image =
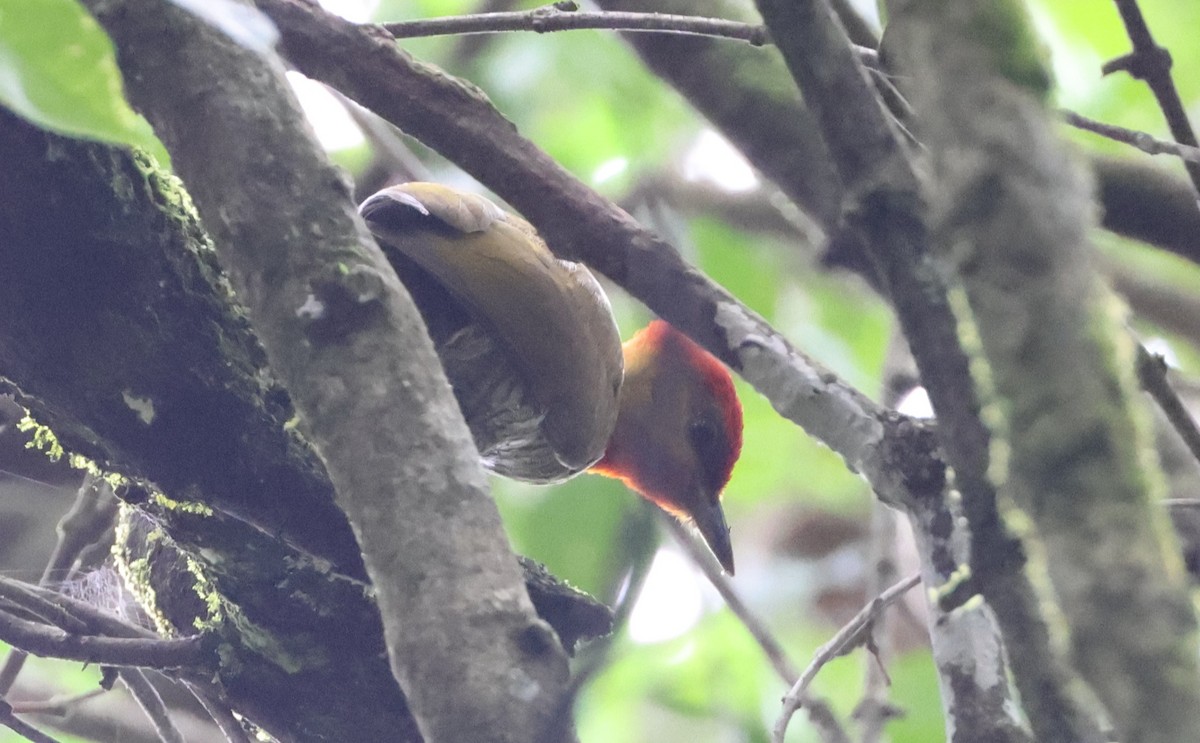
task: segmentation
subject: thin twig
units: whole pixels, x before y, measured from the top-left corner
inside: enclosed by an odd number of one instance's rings
[[[786,684],[793,684],[798,677],[796,667],[787,656],[781,645],[761,620],[752,613],[733,588],[731,582],[707,547],[702,545],[687,527],[671,516],[661,513],[662,520],[695,564],[699,567],[763,651],[775,671]],[[824,743],[849,743],[850,739],[830,707],[822,700],[813,698],[807,702],[809,717]]]
[[[124,668],[119,671],[121,681],[125,685],[140,708],[144,711],[154,728],[157,735],[162,743],[186,743],[182,734],[171,719],[169,712],[158,691],[151,683],[143,671],[132,668]]]
[[[1132,146],[1148,154],[1154,155],[1165,154],[1177,157],[1188,163],[1200,164],[1200,148],[1156,138],[1144,132],[1104,123],[1083,116],[1072,111],[1064,110],[1062,114],[1066,123],[1074,127],[1097,134],[1112,140]]]
[[[71,707],[107,693],[109,689],[99,687],[82,693],[66,695],[58,694],[50,698],[42,700],[16,701],[9,701],[14,714],[36,714],[61,716],[67,714]]]
[[[47,586],[54,576],[61,575],[73,566],[81,553],[102,536],[112,522],[116,511],[116,501],[109,485],[101,478],[89,474],[84,478],[71,507],[58,523],[56,531],[59,538],[39,581],[38,586]],[[8,655],[0,669],[0,696],[8,693],[23,667],[28,654],[15,647]]]
[[[638,33],[658,33],[722,38],[747,42],[755,47],[773,44],[766,26],[715,18],[662,13],[636,12],[581,12],[553,5],[526,11],[482,13],[381,24],[396,39],[451,35],[488,34],[521,31],[540,33],[576,30],[608,30]],[[855,50],[866,67],[879,70],[878,53],[867,47],[856,46]]]
[[[214,659],[208,638],[200,634],[181,638],[137,639],[74,635],[57,628],[20,618],[0,610],[0,641],[19,647],[34,655],[123,667],[132,666],[163,669],[170,668],[200,668],[211,665]]]
[[[1180,96],[1171,76],[1172,59],[1169,51],[1157,44],[1150,31],[1136,0],[1115,0],[1133,47],[1132,52],[1112,60],[1102,66],[1102,73],[1106,75],[1116,71],[1124,71],[1147,84],[1163,112],[1172,135],[1179,143],[1195,147],[1200,145],[1191,126]],[[1185,166],[1196,192],[1200,196],[1200,162],[1185,161]]]
[[[55,528],[58,536],[56,545],[39,582],[40,587],[48,585],[54,576],[62,575],[71,569],[82,552],[103,537],[112,524],[117,512],[117,500],[108,482],[101,477],[89,474],[85,478],[69,511],[61,519]]]
[[[866,605],[860,612],[838,631],[836,635],[818,649],[812,661],[783,699],[783,708],[773,732],[773,743],[783,743],[787,728],[792,717],[799,708],[807,704],[806,694],[807,688],[820,670],[833,659],[840,656],[863,639],[865,629],[892,603],[920,582],[920,574],[914,574],[893,585]]]
[[[856,706],[854,717],[860,728],[859,743],[877,743],[881,740],[884,726],[897,712],[895,705],[888,700],[891,683],[885,665],[892,652],[891,633],[887,631],[887,615],[881,615],[873,625],[873,651],[865,656],[866,676],[862,697]],[[870,539],[871,570],[868,575],[866,596],[878,596],[898,578],[893,552],[896,544],[897,529],[895,511],[876,501],[872,505]]]
[[[712,18],[659,13],[623,12],[581,12],[548,6],[527,11],[482,13],[382,24],[396,39],[448,35],[458,35],[520,31],[542,33],[568,30],[599,29],[638,32],[652,32],[725,38],[744,41],[758,47],[771,42],[765,26]]]
[[[66,632],[79,635],[90,634],[88,623],[72,615],[67,607],[58,604],[44,596],[25,590],[18,599],[15,594],[4,594],[4,599],[15,604],[21,608],[20,615],[29,619],[35,618],[46,624],[51,625]],[[6,591],[10,587],[4,586]]]
[[[0,699],[0,725],[7,727],[24,738],[35,743],[58,743],[57,739],[53,738],[14,716],[12,706]]]
[[[36,613],[39,606],[48,601],[54,603],[74,619],[85,623],[90,634],[139,639],[159,639],[159,635],[151,630],[129,623],[84,601],[43,588],[25,584],[0,575],[0,597]]]
[[[689,529],[673,517],[663,514],[662,520],[693,561],[704,573],[732,611],[743,624],[763,651],[778,675],[787,683],[792,683],[798,676],[797,668],[787,656],[781,645],[761,620],[751,612],[732,586],[730,581],[707,548],[699,544]]]
[[[227,743],[250,743],[250,738],[234,714],[228,703],[224,701],[214,682],[188,679],[183,681],[221,731]]]
[[[1168,367],[1162,356],[1150,352],[1142,345],[1138,343],[1136,366],[1139,380],[1142,386],[1154,399],[1166,416],[1173,428],[1177,431],[1193,457],[1200,461],[1200,428],[1176,392],[1171,386],[1167,378]]]

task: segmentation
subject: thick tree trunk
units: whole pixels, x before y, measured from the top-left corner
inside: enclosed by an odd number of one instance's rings
[[[123,150],[59,137],[0,111],[0,197],[6,205],[0,214],[0,391],[12,393],[55,433],[63,448],[144,483],[126,488],[120,561],[143,599],[152,599],[159,618],[184,633],[194,632],[197,619],[226,641],[220,677],[233,707],[283,740],[422,740],[386,662],[382,627],[348,523],[333,501],[333,489],[318,458],[288,424],[293,415],[287,394],[272,381],[262,352],[216,265],[215,257],[179,185],[144,158]],[[608,630],[608,611],[528,563],[525,571],[534,603],[567,645]]]

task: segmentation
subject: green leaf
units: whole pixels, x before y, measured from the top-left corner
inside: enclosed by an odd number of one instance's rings
[[[112,43],[99,25],[75,0],[0,0],[0,104],[40,126],[63,134],[115,143],[142,146],[161,156],[163,151],[147,122],[132,111],[124,99],[121,76],[116,63]]]

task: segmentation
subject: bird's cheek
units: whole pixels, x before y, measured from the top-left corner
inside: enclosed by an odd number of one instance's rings
[[[641,469],[646,490],[656,494],[658,499],[669,501],[672,511],[690,513],[695,503],[695,496],[697,481],[696,473],[684,457],[676,456],[674,451],[660,447],[652,447],[645,455]]]

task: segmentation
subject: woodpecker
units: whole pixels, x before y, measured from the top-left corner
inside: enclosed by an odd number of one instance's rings
[[[585,471],[616,478],[673,516],[693,523],[725,570],[734,573],[732,547],[719,499],[742,447],[742,413],[729,373],[719,361],[664,321],[655,320],[622,346],[608,300],[596,279],[583,265],[555,257],[528,222],[507,212],[484,197],[437,184],[414,182],[384,188],[364,201],[359,211],[418,307],[486,468],[505,477],[539,483],[561,482]]]
[[[729,373],[719,361],[666,322],[656,319],[624,344],[625,374],[618,417],[603,458],[589,471],[621,480],[631,489],[681,520],[692,521],[726,572],[734,574],[732,547],[720,499],[741,450],[743,425],[741,408]]]

